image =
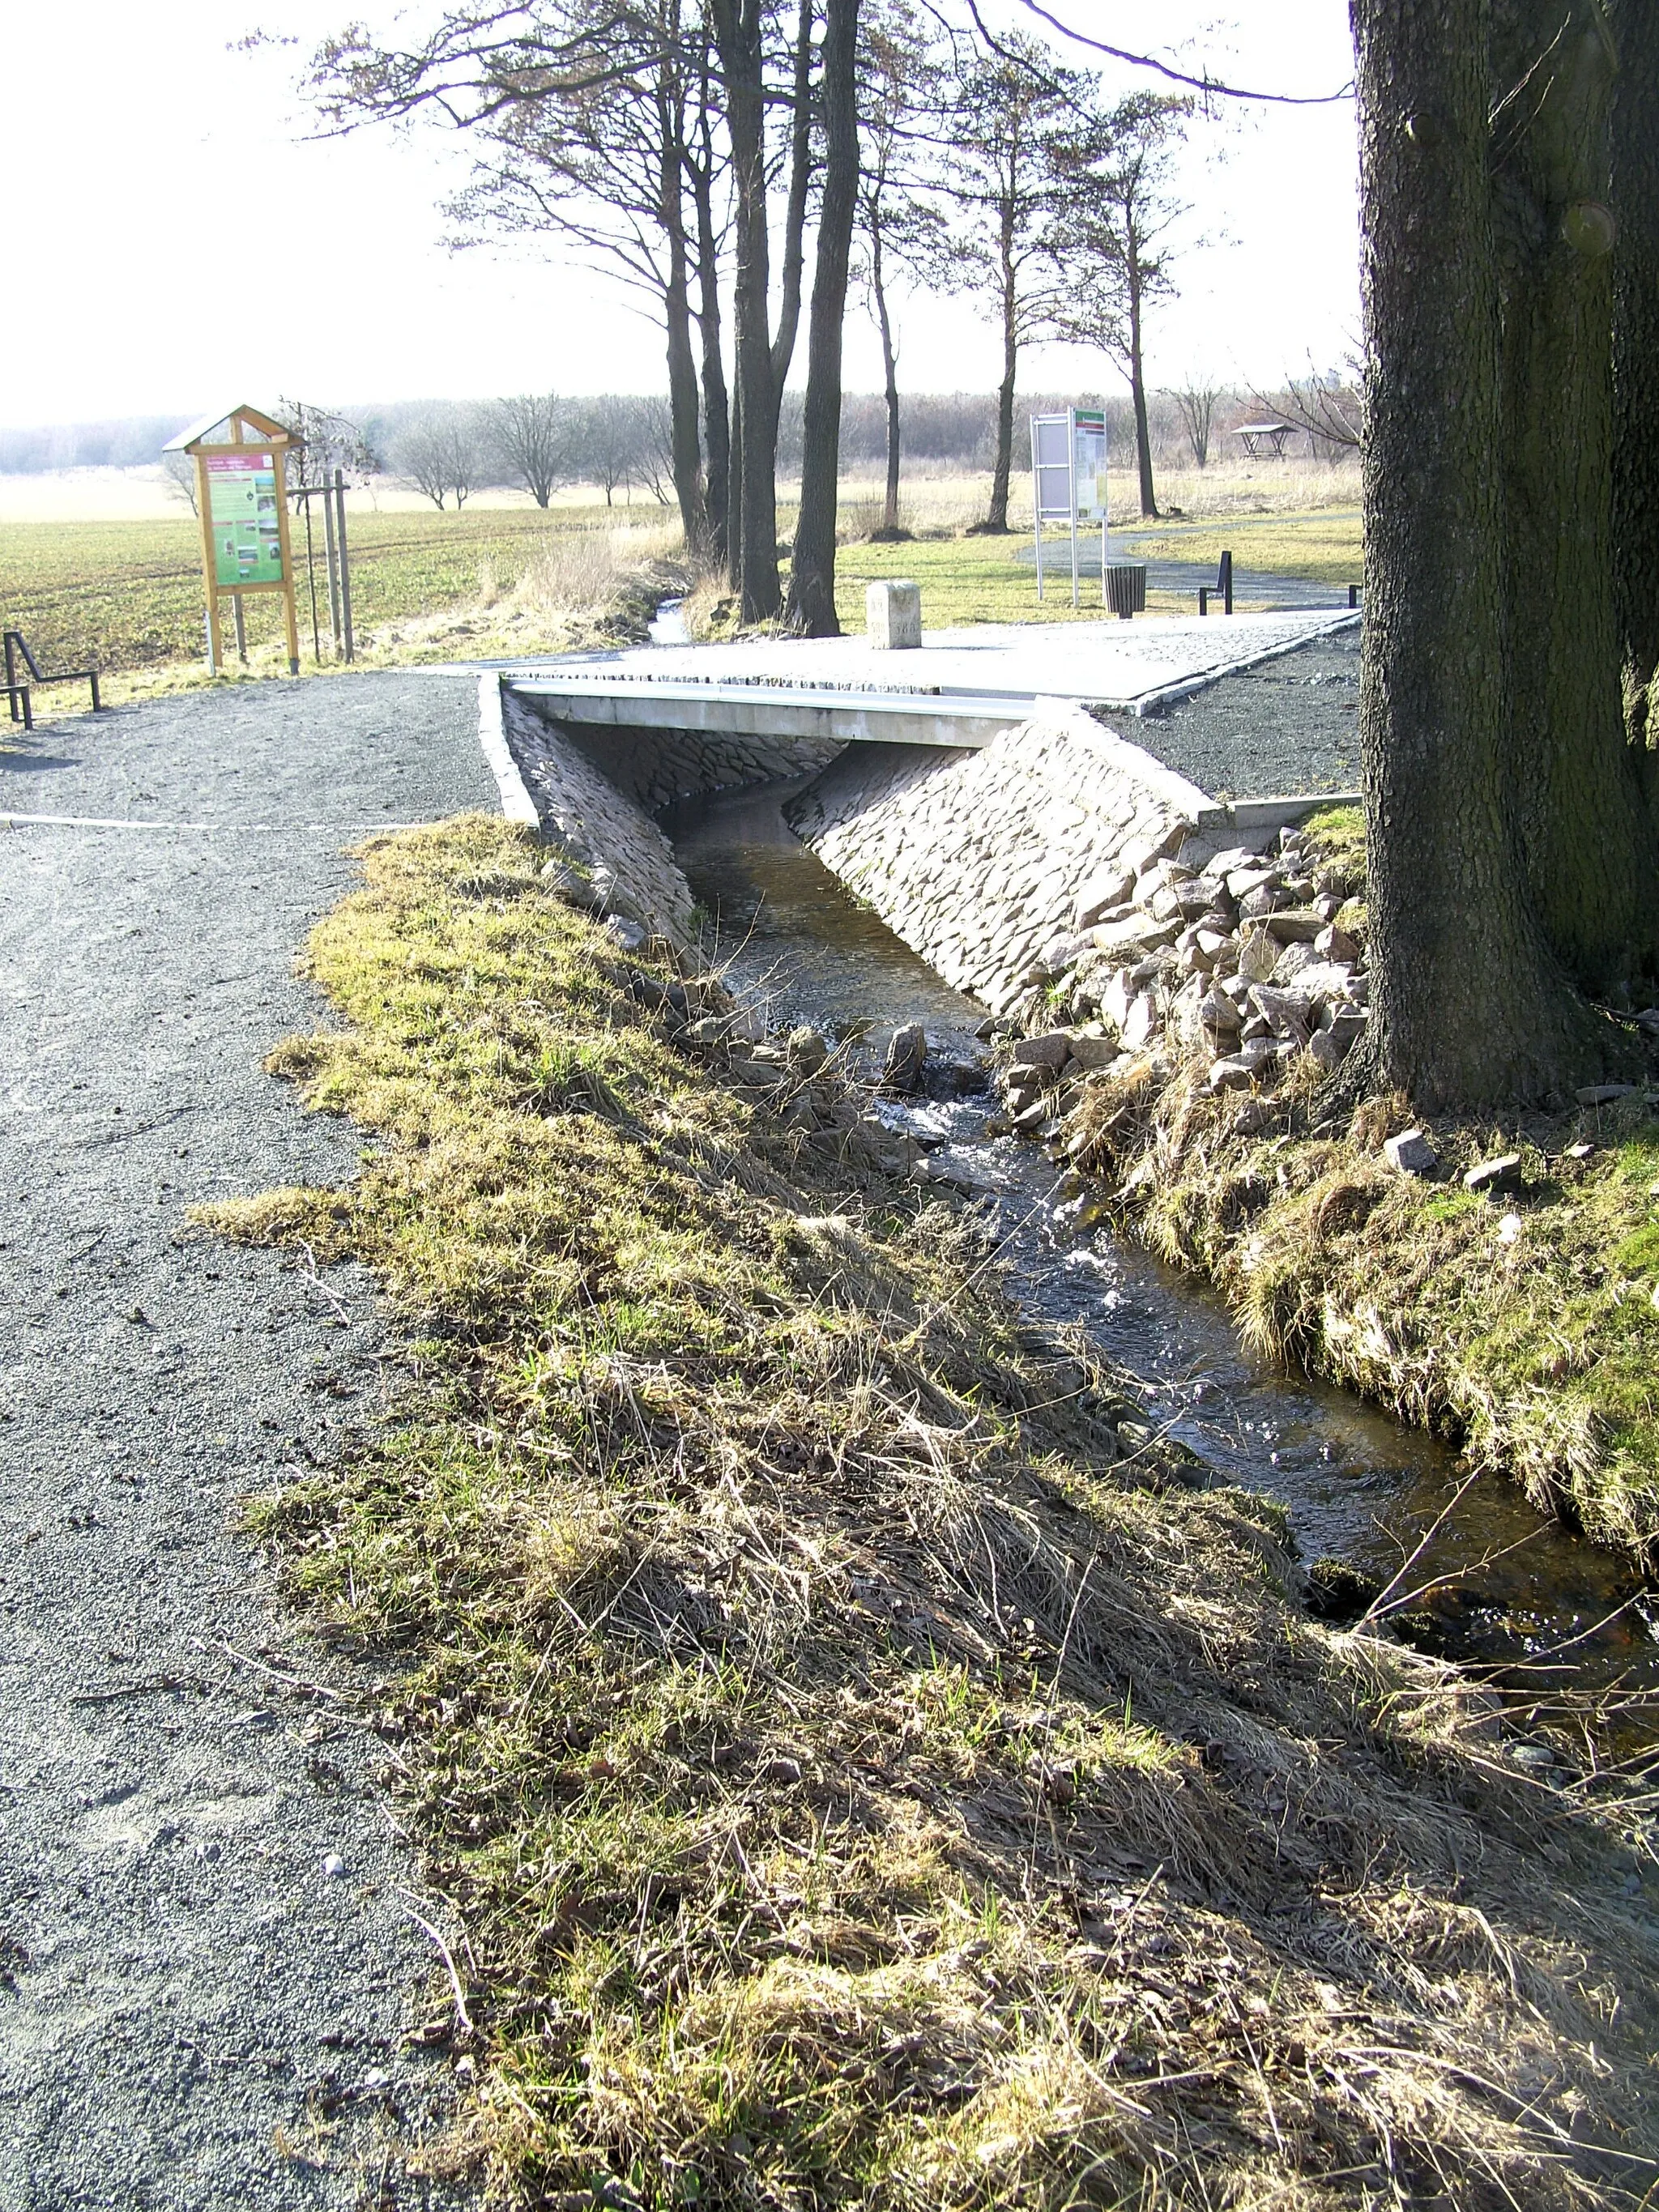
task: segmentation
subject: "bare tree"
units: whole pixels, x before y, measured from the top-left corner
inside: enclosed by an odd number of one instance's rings
[[[605,394],[576,404],[570,453],[572,471],[581,478],[597,483],[604,492],[606,506],[613,505],[616,490],[627,487],[639,471],[642,443],[640,402],[627,395]]]
[[[684,0],[639,0],[620,9],[605,0],[462,0],[423,40],[406,48],[380,44],[360,25],[325,43],[313,58],[306,88],[337,130],[422,114],[467,135],[478,150],[471,183],[449,205],[465,240],[495,232],[546,234],[647,298],[666,335],[675,482],[689,544],[703,543],[707,532],[698,428],[699,398],[691,328],[690,284],[696,254],[684,204],[688,155],[699,126],[696,104],[716,88],[707,65],[708,31]],[[704,313],[719,301],[705,286]]]
[[[902,440],[897,343],[890,295],[895,264],[915,276],[937,281],[945,255],[947,234],[943,214],[928,192],[936,179],[936,143],[945,78],[932,25],[905,0],[889,0],[878,11],[866,8],[862,40],[860,103],[862,157],[860,182],[856,274],[866,292],[882,346],[886,424],[886,474],[882,538],[898,538]]]
[[[1193,100],[1184,96],[1141,93],[1107,108],[1097,106],[1056,148],[1054,210],[1044,245],[1057,279],[1046,320],[1054,335],[1098,346],[1112,358],[1129,384],[1135,427],[1140,510],[1145,517],[1157,514],[1145,365],[1146,322],[1152,306],[1175,291],[1168,272],[1170,228],[1185,210],[1170,192],[1173,159],[1193,111]]]
[[[637,437],[635,465],[640,483],[663,507],[672,505],[673,497],[673,427],[672,410],[662,398],[653,395],[637,400]]]
[[[371,438],[361,425],[343,415],[313,403],[283,398],[278,401],[276,415],[297,443],[291,452],[287,471],[289,483],[297,489],[331,482],[336,468],[356,476],[368,476],[380,465]]]
[[[540,508],[548,508],[553,489],[566,470],[570,439],[570,412],[566,404],[551,392],[538,395],[525,394],[498,400],[491,410],[490,429],[497,459],[512,477],[524,485]]]
[[[1283,391],[1269,395],[1252,392],[1251,404],[1301,428],[1308,434],[1313,452],[1330,457],[1360,448],[1363,437],[1363,370],[1357,344],[1337,368],[1320,372],[1310,358],[1305,375],[1287,377]]]
[[[1195,374],[1190,376],[1184,386],[1167,388],[1168,396],[1176,406],[1190,447],[1195,465],[1200,471],[1207,466],[1216,408],[1227,395],[1226,389]]]
[[[1027,39],[1012,37],[959,75],[947,131],[951,149],[940,181],[957,216],[952,243],[951,287],[978,296],[1000,325],[1002,351],[992,494],[985,532],[1006,532],[1015,391],[1020,351],[1054,324],[1054,263],[1049,249],[1058,145],[1066,129],[1076,127],[1076,105],[1086,82],[1079,72],[1060,70]]]
[[[860,0],[826,0],[820,94],[825,154],[808,336],[808,370],[804,406],[801,491],[786,612],[792,627],[814,637],[840,635],[835,600],[836,541],[842,400],[842,339],[852,237],[858,214],[860,172],[857,105],[857,52]]]
[[[407,427],[398,438],[392,455],[397,468],[442,512],[452,496],[458,512],[486,474],[487,451],[475,410],[458,406],[428,410]]]
[[[164,452],[161,457],[161,465],[171,495],[187,502],[192,514],[198,514],[197,464],[193,457],[181,453]]]

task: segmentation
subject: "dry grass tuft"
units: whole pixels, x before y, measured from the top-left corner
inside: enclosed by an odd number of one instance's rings
[[[659,523],[548,534],[528,558],[520,573],[514,596],[517,605],[540,616],[599,616],[609,611],[628,611],[648,592],[650,607],[679,583],[679,572],[667,573],[668,565],[680,561],[684,543],[678,526]]]
[[[311,968],[349,1026],[273,1055],[316,1109],[349,1113],[382,1142],[348,1193],[283,1193],[207,1213],[223,1233],[349,1252],[378,1269],[416,1332],[410,1396],[376,1446],[258,1509],[297,1601],[386,1656],[379,1726],[434,1881],[461,1917],[481,2082],[459,2155],[483,2161],[501,2203],[922,2212],[1101,2206],[1589,2208],[1637,2203],[1656,2175],[1649,1938],[1595,1901],[1613,1890],[1599,1832],[1506,1765],[1492,1703],[1442,1666],[1304,1619],[1273,1508],[1237,1493],[1195,1492],[1179,1455],[1146,1443],[1122,1388],[1001,1302],[971,1218],[853,1166],[771,1108],[746,1103],[665,1041],[608,939],[526,880],[534,848],[514,829],[475,818],[368,845],[365,887],[313,933]]]

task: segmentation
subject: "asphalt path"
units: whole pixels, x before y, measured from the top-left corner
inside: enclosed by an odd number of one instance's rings
[[[292,963],[307,928],[355,880],[347,845],[369,827],[499,804],[479,753],[472,678],[376,673],[201,694],[1,732],[0,945],[0,2207],[6,2212],[402,2205],[427,2200],[401,2169],[398,2147],[444,2119],[448,2061],[404,2038],[434,2004],[434,1948],[409,1911],[440,1923],[373,1776],[386,1748],[354,1716],[362,1676],[283,1614],[269,1565],[238,1531],[241,1500],[323,1466],[386,1402],[392,1346],[368,1279],[222,1245],[186,1224],[194,1201],[353,1174],[361,1139],[348,1125],[306,1114],[259,1063],[277,1037],[328,1020]]]

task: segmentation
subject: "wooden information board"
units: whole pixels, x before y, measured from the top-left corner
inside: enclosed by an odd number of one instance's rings
[[[290,675],[299,674],[298,633],[286,489],[286,456],[295,441],[283,424],[244,404],[180,434],[166,449],[188,453],[195,464],[207,617],[209,666],[216,674],[224,665],[221,617],[221,598],[229,595],[236,610],[239,643],[242,630],[240,601],[250,595],[275,592],[282,596]]]

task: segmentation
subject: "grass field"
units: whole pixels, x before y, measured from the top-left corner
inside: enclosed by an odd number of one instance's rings
[[[1239,567],[1298,576],[1338,586],[1359,580],[1363,556],[1361,520],[1356,509],[1228,518],[1145,526],[1131,533],[1135,558],[1188,561],[1214,566],[1224,547],[1232,549]]]
[[[131,670],[197,657],[203,648],[203,606],[198,525],[183,514],[178,520],[111,522],[15,522],[0,528],[0,600],[7,626],[23,629],[43,665],[82,665],[93,659],[107,670]],[[350,556],[356,628],[365,635],[388,623],[491,598],[517,583],[527,561],[550,533],[541,511],[494,508],[476,514],[352,514]],[[257,641],[276,634],[276,605],[249,602],[249,635]],[[565,510],[557,527],[568,532],[604,516]],[[301,626],[309,652],[309,608],[301,567]],[[328,610],[319,587],[320,619],[326,647]],[[303,544],[303,529],[296,526],[296,556]]]
[[[454,513],[352,510],[350,528],[354,607],[360,654],[367,664],[550,650],[583,641],[617,601],[623,571],[672,556],[674,520],[657,507],[593,505],[555,507],[492,506]],[[164,518],[0,520],[0,616],[25,634],[46,668],[94,665],[111,674],[111,701],[205,683],[198,524],[185,512]],[[901,544],[871,544],[864,534],[879,517],[872,485],[853,481],[842,487],[845,544],[839,556],[837,605],[844,628],[861,631],[867,582],[907,575],[921,582],[928,627],[1012,621],[1064,622],[1099,617],[1099,584],[1087,584],[1078,611],[1063,589],[1038,603],[1022,511],[1026,487],[1016,486],[1013,534],[1000,538],[963,534],[986,507],[988,479],[957,474],[907,483],[903,513],[917,536]],[[1358,574],[1359,527],[1349,471],[1281,472],[1265,480],[1210,470],[1200,478],[1170,478],[1167,497],[1190,519],[1170,521],[1133,544],[1137,553],[1212,564],[1224,544],[1232,544],[1243,565],[1339,583]],[[269,675],[281,669],[277,606],[269,599],[249,602],[250,673]],[[1189,596],[1153,592],[1152,614],[1192,613]],[[302,659],[311,660],[311,607],[301,567]],[[41,695],[42,713],[78,711],[79,693]],[[793,530],[793,507],[783,485],[778,513],[781,540]],[[319,620],[325,660],[330,656],[319,544]],[[1132,512],[1131,487],[1113,480],[1116,510]]]

